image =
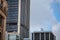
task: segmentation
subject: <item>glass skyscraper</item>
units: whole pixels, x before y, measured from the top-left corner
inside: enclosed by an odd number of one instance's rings
[[[30,14],[30,0],[7,0],[8,2],[8,10],[7,23],[6,22],[7,26],[6,31],[9,33],[15,33],[20,35],[21,39],[26,38],[30,37],[29,36],[29,26]]]
[[[18,17],[18,0],[8,0],[8,9],[9,7],[8,11],[7,24],[7,31],[10,32],[16,31],[17,33],[17,29]]]

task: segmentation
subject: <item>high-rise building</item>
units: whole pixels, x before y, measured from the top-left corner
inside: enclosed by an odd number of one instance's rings
[[[9,7],[8,12],[7,22],[6,25],[7,23],[7,28],[6,29],[8,33],[11,33],[20,35],[20,37],[21,39],[26,38],[30,37],[29,36],[29,26],[30,22],[29,24],[30,18],[30,0],[7,0],[8,2],[8,9]]]
[[[5,30],[6,26],[6,19],[8,7],[7,1],[5,0],[0,0],[0,40],[5,40],[5,34],[6,30],[5,32],[6,28]]]
[[[51,32],[36,32],[32,33],[32,40],[56,40],[56,36]]]

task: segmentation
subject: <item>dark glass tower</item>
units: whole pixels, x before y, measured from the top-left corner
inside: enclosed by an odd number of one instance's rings
[[[7,29],[6,27],[7,32],[13,32],[13,31],[17,32],[17,28],[18,18],[18,0],[8,0],[8,11],[7,24]]]
[[[8,9],[9,7],[8,11],[7,24],[7,28],[6,29],[8,33],[12,33],[15,32],[15,33],[20,35],[21,39],[26,38],[30,37],[29,36],[29,27],[30,15],[30,0],[7,0],[8,2],[8,6],[9,4]]]

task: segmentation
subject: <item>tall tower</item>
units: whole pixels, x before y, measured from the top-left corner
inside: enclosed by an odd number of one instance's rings
[[[9,4],[8,9],[9,7],[8,12],[7,22],[6,25],[7,23],[7,28],[6,29],[7,33],[12,34],[20,35],[20,37],[21,39],[26,38],[30,37],[29,36],[29,29],[30,21],[29,23],[30,19],[30,0],[7,0],[8,2],[8,6]]]

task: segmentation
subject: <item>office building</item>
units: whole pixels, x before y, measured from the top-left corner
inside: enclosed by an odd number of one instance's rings
[[[36,32],[32,33],[32,40],[56,40],[56,36],[51,32]]]
[[[0,40],[5,40],[5,31],[6,29],[5,30],[6,26],[6,19],[8,7],[7,1],[5,0],[0,0]]]
[[[29,36],[29,27],[30,15],[30,0],[7,0],[8,2],[8,9],[9,7],[8,12],[7,22],[6,25],[7,23],[7,28],[6,29],[8,33],[10,33],[20,35],[20,37],[21,39],[26,38],[30,37]]]

